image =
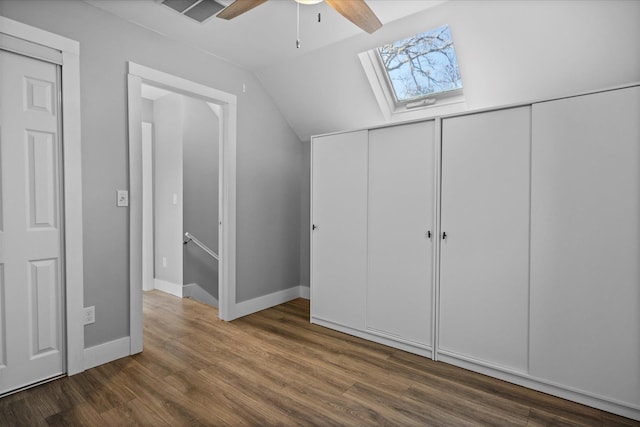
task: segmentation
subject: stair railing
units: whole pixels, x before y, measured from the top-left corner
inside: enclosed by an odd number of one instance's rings
[[[219,262],[219,255],[216,253],[214,251],[204,244],[194,236],[188,232],[186,232],[185,235],[186,240],[184,242],[185,245],[191,241],[210,255]]]

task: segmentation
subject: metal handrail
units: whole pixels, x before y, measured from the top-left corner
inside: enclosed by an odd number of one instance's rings
[[[192,241],[198,246],[218,261],[219,261],[219,255],[195,237],[188,232],[187,233],[186,231],[185,236],[187,240],[183,242],[185,243],[184,244],[190,243],[188,242]]]

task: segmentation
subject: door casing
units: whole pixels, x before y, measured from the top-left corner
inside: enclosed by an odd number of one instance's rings
[[[0,35],[6,35],[57,50],[62,53],[61,76],[61,99],[64,112],[60,129],[63,152],[63,164],[62,175],[64,183],[63,195],[64,203],[65,278],[66,282],[65,299],[66,328],[64,332],[66,336],[66,358],[67,374],[71,375],[84,371],[84,331],[83,316],[84,296],[83,273],[82,181],[81,166],[81,127],[80,104],[79,42],[0,16]]]
[[[130,228],[130,354],[140,353],[143,348],[142,283],[142,148],[142,128],[141,85],[145,83],[196,98],[220,106],[222,135],[220,146],[222,158],[219,179],[219,246],[220,250],[219,317],[223,320],[232,320],[237,317],[236,300],[235,240],[236,232],[236,144],[237,96],[129,61],[128,88],[129,154]]]

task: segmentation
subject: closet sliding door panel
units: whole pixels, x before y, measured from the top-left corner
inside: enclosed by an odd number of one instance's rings
[[[426,346],[432,347],[431,336],[433,245],[427,233],[434,230],[434,122],[430,121],[373,130],[369,134],[369,178],[367,328]]]
[[[530,106],[444,119],[442,125],[442,183],[441,228],[446,237],[441,242],[439,351],[446,355],[465,358],[492,366],[520,372],[527,372],[528,340],[530,150]]]
[[[367,130],[313,138],[312,146],[312,222],[317,227],[312,233],[311,300],[311,316],[354,328],[364,329],[365,324],[367,225]]]
[[[586,392],[640,407],[640,88],[636,87],[537,104],[533,105],[532,176],[531,316],[531,375]]]

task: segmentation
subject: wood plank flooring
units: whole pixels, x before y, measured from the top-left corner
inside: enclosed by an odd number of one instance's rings
[[[301,299],[228,323],[217,320],[217,310],[190,299],[180,299],[152,290],[144,296],[144,352],[96,368],[0,399],[0,426],[196,426],[200,425],[221,426],[457,426],[480,425],[527,426],[640,426],[637,422],[451,366],[309,324],[309,302]]]

